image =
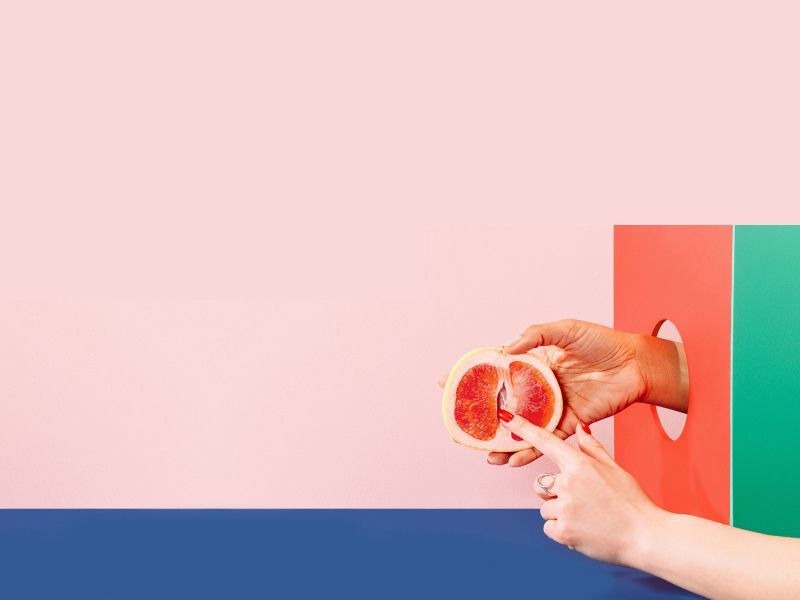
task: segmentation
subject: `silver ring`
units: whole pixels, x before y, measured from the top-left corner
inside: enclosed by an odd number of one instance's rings
[[[547,494],[551,496],[556,496],[550,490],[554,485],[556,481],[556,474],[550,473],[542,473],[537,477],[536,482],[537,487],[541,489]],[[542,481],[546,478],[549,478],[549,482],[548,480]]]

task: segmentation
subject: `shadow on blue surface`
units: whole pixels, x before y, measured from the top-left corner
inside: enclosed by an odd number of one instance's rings
[[[567,598],[694,598],[698,597],[659,579],[634,570],[598,563],[554,543],[543,535],[538,510],[137,510],[0,510],[0,598],[346,598],[452,598],[522,597]]]

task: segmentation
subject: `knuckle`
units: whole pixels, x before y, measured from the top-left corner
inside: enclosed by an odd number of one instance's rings
[[[592,463],[590,459],[585,455],[583,454],[576,458],[573,470],[578,473],[585,473],[586,471],[591,469]]]
[[[563,544],[571,546],[575,546],[576,538],[575,533],[571,527],[569,525],[565,526],[562,526],[559,538],[559,541]]]
[[[624,479],[622,480],[625,481],[628,485],[632,485],[638,487],[639,487],[639,484],[635,477],[631,474],[627,472],[623,471],[622,471]]]
[[[579,338],[581,333],[581,329],[583,322],[577,319],[573,318],[569,318],[564,320],[564,328],[568,339],[573,340]]]
[[[573,318],[567,318],[558,322],[559,329],[569,336],[575,331],[578,325],[578,321]]]
[[[526,454],[515,453],[509,460],[508,463],[511,467],[520,467],[525,466],[532,462],[533,458]]]
[[[540,325],[531,325],[523,332],[522,336],[527,339],[536,347],[541,346],[544,340],[544,336]]]
[[[559,541],[558,525],[556,520],[549,520],[544,523],[543,528],[544,533],[549,537],[555,541]]]

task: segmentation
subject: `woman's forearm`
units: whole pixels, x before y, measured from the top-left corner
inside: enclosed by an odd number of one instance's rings
[[[713,598],[753,600],[762,598],[777,599],[800,598],[800,539],[771,536],[734,528],[701,518],[661,511],[651,523],[627,562],[634,567],[658,576],[699,594]]]
[[[637,357],[641,365],[645,389],[639,401],[656,405],[686,413],[688,406],[688,371],[683,343],[663,339],[649,335],[637,335],[635,339],[635,345]]]

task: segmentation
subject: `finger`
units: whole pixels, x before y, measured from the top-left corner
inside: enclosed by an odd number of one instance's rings
[[[543,503],[540,509],[540,513],[542,518],[546,520],[557,520],[560,510],[560,503],[558,499],[550,499]]]
[[[529,448],[531,449],[522,450],[515,453],[511,456],[508,462],[509,466],[514,467],[521,467],[527,465],[542,456],[541,452],[534,448]]]
[[[535,491],[538,496],[544,500],[550,500],[555,498],[559,496],[557,489],[557,477],[555,483],[551,486],[549,492],[546,492],[541,488],[537,485],[534,484]]]
[[[561,544],[563,543],[563,539],[562,526],[558,520],[547,520],[544,524],[543,530],[545,534],[551,539]]]
[[[544,500],[550,500],[559,497],[559,474],[543,473],[538,476],[534,483],[534,491]],[[547,491],[539,485],[540,480],[544,486],[548,487]]]
[[[449,377],[449,373],[447,373],[442,376],[437,382],[440,387],[444,388],[446,382],[448,377]]]
[[[530,443],[544,455],[554,460],[558,466],[565,470],[564,467],[573,464],[579,457],[580,453],[557,436],[531,423],[522,417],[500,410],[498,414],[501,420],[501,424],[512,432]]]
[[[586,432],[580,424],[576,428],[576,437],[580,450],[595,459],[606,464],[615,464],[613,459],[601,443],[592,435]]]
[[[527,352],[534,355],[541,360],[547,362],[550,357],[548,351],[550,347],[546,346],[530,348]],[[515,345],[521,340],[522,336],[518,336],[518,337],[511,340],[506,341],[501,347],[500,345],[500,350],[505,353],[507,349]]]
[[[536,460],[542,456],[541,452],[535,448],[532,448],[511,454],[508,464],[512,467],[518,467],[525,466]],[[561,439],[565,439],[570,436],[559,428],[552,433]]]
[[[508,463],[510,459],[515,454],[506,452],[490,452],[487,457],[487,463],[494,465],[504,465]]]
[[[544,346],[533,348],[527,351],[527,354],[534,356],[543,362],[552,369],[556,369],[557,361],[554,354],[559,353],[563,353],[563,351],[554,346]],[[502,353],[506,351],[506,348],[501,348]]]
[[[554,322],[529,326],[516,340],[505,346],[503,348],[506,353],[515,354],[523,353],[539,346],[544,346],[553,345],[563,347],[567,346],[574,339],[577,328],[577,321],[573,319],[566,319]]]
[[[528,465],[542,456],[541,452],[534,448],[524,450],[515,452],[490,452],[487,458],[488,463],[494,465],[503,465],[507,464],[511,467],[520,467]],[[569,435],[562,430],[557,428],[553,433],[561,439],[566,439]]]
[[[541,499],[546,500],[551,500],[556,498],[559,496],[553,491],[547,493],[540,488],[536,487],[535,492]]]

